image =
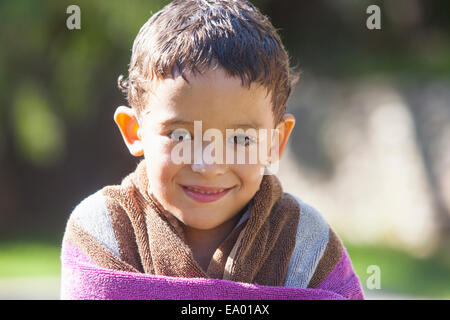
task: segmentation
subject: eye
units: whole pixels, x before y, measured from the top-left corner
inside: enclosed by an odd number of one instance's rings
[[[234,135],[230,137],[229,141],[235,144],[235,145],[248,146],[256,142],[256,139],[253,137],[243,134],[239,135]]]
[[[189,131],[185,129],[176,129],[170,133],[170,136],[173,141],[180,142],[185,140],[189,140],[191,139],[191,135]]]

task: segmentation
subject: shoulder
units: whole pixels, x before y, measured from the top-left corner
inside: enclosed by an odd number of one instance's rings
[[[111,216],[106,204],[106,198],[102,189],[101,189],[85,198],[75,207],[70,216],[66,229],[66,233],[69,226],[73,226],[96,240],[108,249],[118,257],[120,256],[117,241],[114,232]]]
[[[292,195],[297,201],[301,209],[299,222],[297,227],[296,244],[290,262],[285,283],[285,286],[303,288],[314,288],[336,292],[347,299],[364,299],[364,296],[360,281],[353,268],[351,260],[342,241],[326,221],[318,210],[303,201],[299,197]]]
[[[318,210],[295,195],[291,194],[287,194],[296,200],[300,209],[300,215],[297,229],[295,246],[289,264],[285,284],[285,286],[293,287],[306,288],[311,280],[322,257],[329,243],[331,230],[328,224],[322,215]]]
[[[302,230],[312,236],[318,236],[327,232],[328,234],[329,226],[325,219],[322,215],[316,208],[309,204],[305,202],[299,197],[297,195],[289,194],[292,198],[296,200],[300,208],[299,229]]]

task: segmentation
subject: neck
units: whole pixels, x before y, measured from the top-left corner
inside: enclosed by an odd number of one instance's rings
[[[215,251],[231,232],[245,211],[247,207],[246,207],[240,211],[240,212],[230,219],[218,226],[212,229],[205,230],[193,228],[185,225],[183,227],[185,238],[193,253],[195,259],[205,271],[206,270]]]

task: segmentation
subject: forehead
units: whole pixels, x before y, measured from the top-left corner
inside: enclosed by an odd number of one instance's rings
[[[236,77],[232,77],[220,69],[209,70],[201,74],[186,76],[188,82],[180,76],[154,81],[147,105],[144,114],[145,121],[149,121],[155,124],[162,124],[169,123],[175,119],[190,122],[201,120],[207,127],[231,127],[237,124],[249,124],[260,127],[272,127],[274,122],[272,108],[271,97],[266,88],[256,84],[246,87],[242,86],[241,79]]]

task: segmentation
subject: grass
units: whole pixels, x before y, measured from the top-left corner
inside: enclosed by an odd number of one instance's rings
[[[371,246],[358,246],[352,245],[345,243],[346,247],[352,260],[355,271],[358,275],[366,293],[368,290],[366,283],[373,272],[367,272],[367,268],[371,265],[375,265],[380,268],[381,290],[423,298],[440,299],[450,299],[450,256],[442,253],[435,253],[432,257],[425,259],[421,259],[413,257],[401,251],[381,247]]]
[[[0,243],[0,278],[9,277],[25,277],[48,276],[60,276],[60,248],[55,245],[42,243],[24,242],[13,242],[11,243]]]
[[[412,257],[401,251],[375,246],[358,246],[344,242],[352,260],[354,268],[360,279],[365,291],[368,291],[366,283],[371,274],[366,271],[370,265],[377,265],[381,272],[381,290],[413,297],[440,299],[450,299],[450,257],[444,254],[436,253],[433,257],[426,259],[420,259]],[[17,277],[60,276],[60,247],[53,244],[29,242],[17,242],[0,243],[0,278]]]

